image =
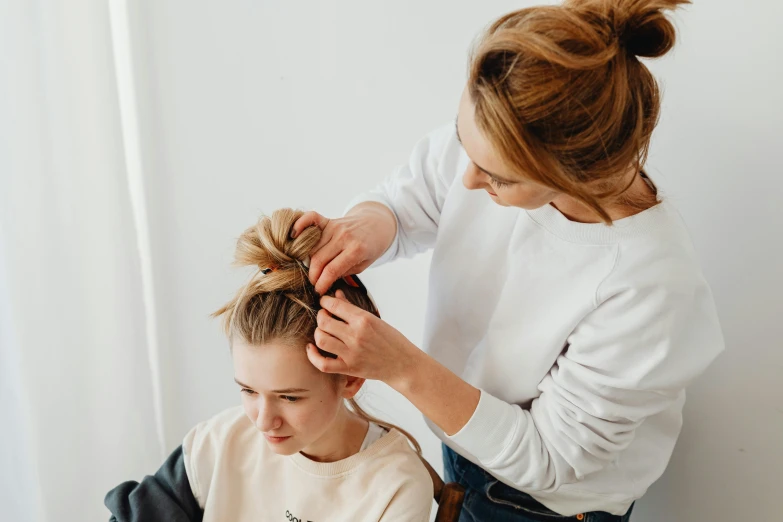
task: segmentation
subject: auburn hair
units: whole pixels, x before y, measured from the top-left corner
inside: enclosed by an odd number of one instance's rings
[[[641,172],[646,160],[651,136],[659,118],[661,98],[658,83],[640,59],[661,57],[675,45],[675,28],[664,12],[690,2],[686,0],[566,0],[562,5],[530,7],[510,13],[493,22],[470,55],[468,92],[474,105],[477,126],[505,161],[518,175],[573,197],[591,209],[607,224],[612,224],[606,206],[619,204],[643,211],[659,202],[656,193],[631,199],[625,193],[633,181],[630,172]]]

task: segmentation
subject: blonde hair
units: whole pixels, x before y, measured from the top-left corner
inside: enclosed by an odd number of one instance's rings
[[[264,216],[254,225],[245,230],[238,240],[235,255],[235,266],[256,266],[257,270],[250,279],[237,293],[235,297],[214,313],[214,317],[222,316],[224,329],[229,341],[236,337],[252,345],[280,342],[303,351],[308,342],[315,344],[314,335],[320,298],[308,278],[307,258],[321,237],[321,230],[314,226],[308,227],[293,240],[290,236],[293,225],[304,212],[288,209],[279,209],[269,217]],[[337,290],[342,290],[348,300],[353,304],[376,315],[378,311],[367,293],[340,278],[326,293],[334,297]],[[353,398],[347,400],[351,410],[360,417],[388,429],[395,429],[405,435],[417,452],[421,455],[421,447],[412,435],[399,427],[370,415]]]
[[[641,211],[658,203],[657,194],[632,198],[627,196],[629,168],[642,170],[646,161],[651,135],[658,121],[660,110],[660,91],[655,79],[638,57],[661,57],[675,45],[675,28],[663,12],[691,2],[687,0],[566,0],[562,5],[532,7],[509,13],[494,22],[480,40],[470,59],[468,91],[474,104],[477,125],[507,163],[521,175],[574,198],[593,210],[605,223],[612,224],[604,205],[618,203]]]

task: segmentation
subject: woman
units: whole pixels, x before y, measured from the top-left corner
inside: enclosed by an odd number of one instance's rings
[[[282,209],[247,230],[239,239],[236,254],[238,264],[259,267],[249,282],[215,315],[222,316],[231,345],[235,380],[241,389],[243,408],[232,408],[193,428],[155,476],[145,478],[141,483],[127,482],[110,491],[105,502],[116,521],[336,521],[428,521],[433,493],[432,479],[417,454],[421,448],[409,434],[366,414],[353,399],[365,381],[358,377],[322,374],[310,364],[304,350],[313,337],[319,298],[307,280],[306,258],[322,233],[315,227],[306,228],[296,239],[289,238],[293,224],[303,213]],[[335,280],[328,293],[346,299],[362,311],[377,315],[377,309],[357,278]]]
[[[447,477],[468,487],[462,520],[559,520],[628,521],[634,503],[664,471],[680,431],[685,389],[724,348],[713,300],[680,217],[643,171],[647,150],[660,110],[660,94],[654,78],[639,58],[662,56],[674,46],[675,30],[663,12],[688,0],[571,0],[561,5],[522,9],[494,22],[475,50],[455,123],[432,132],[417,145],[409,161],[375,190],[356,199],[345,217],[331,220],[311,211],[296,223],[293,234],[315,223],[324,233],[314,252],[308,275],[319,293],[325,291],[338,277],[433,248],[423,352],[385,322],[339,299],[324,295],[314,342],[308,349],[310,359],[320,370],[382,380],[404,395],[423,413],[442,442]],[[338,355],[336,359],[322,357],[316,348]]]

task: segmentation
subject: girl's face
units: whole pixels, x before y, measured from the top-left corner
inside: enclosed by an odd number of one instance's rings
[[[324,374],[314,367],[308,360],[304,346],[297,347],[275,342],[262,345],[251,345],[240,339],[235,339],[232,349],[235,379],[240,387],[245,413],[264,436],[269,446],[276,454],[289,455],[299,452],[315,455],[333,450],[340,441],[335,439],[335,427],[347,412],[343,399],[354,397],[365,380],[349,377]]]
[[[484,190],[494,202],[502,206],[512,206],[530,210],[539,208],[552,202],[558,196],[558,192],[528,180],[517,174],[504,163],[489,141],[481,133],[475,121],[475,107],[466,88],[461,98],[457,120],[457,129],[458,137],[466,153],[471,161],[463,176],[463,185],[470,190]]]

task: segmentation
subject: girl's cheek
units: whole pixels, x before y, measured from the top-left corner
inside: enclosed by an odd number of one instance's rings
[[[328,421],[329,413],[324,402],[319,400],[320,401],[312,401],[311,404],[306,407],[302,407],[300,410],[296,412],[296,421],[302,426],[309,426],[316,430]]]

